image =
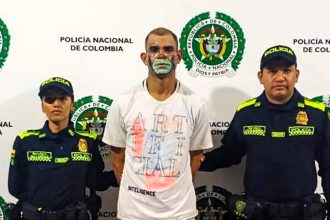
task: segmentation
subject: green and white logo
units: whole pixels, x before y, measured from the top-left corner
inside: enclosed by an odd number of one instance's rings
[[[245,45],[245,40],[243,30],[235,20],[228,15],[218,12],[215,13],[215,17],[211,17],[209,11],[198,15],[191,19],[186,25],[182,31],[180,41],[180,47],[183,53],[183,59],[187,69],[192,76],[197,77],[198,75],[208,77],[216,77],[225,76],[230,77],[234,76],[243,56]]]
[[[312,100],[316,101],[317,102],[323,103],[325,105],[328,118],[330,121],[330,95],[321,95],[323,96],[318,96],[313,98]]]
[[[100,151],[102,158],[109,158],[111,152],[109,146],[102,142],[103,132],[104,134],[104,128],[106,124],[106,120],[108,112],[113,101],[112,99],[102,96],[88,96],[80,99],[75,102],[75,111],[73,112],[71,120],[74,124],[75,129],[80,130],[84,130],[92,132],[96,134],[99,145]]]
[[[4,199],[0,196],[0,220],[9,220],[8,216],[6,214],[7,204]]]
[[[74,123],[74,127],[78,130],[88,130],[93,133],[97,134],[99,140],[101,140],[106,122],[106,119],[108,112],[113,100],[103,96],[88,96],[80,99],[75,102],[75,110],[72,115],[71,121]]]
[[[317,102],[323,103],[325,106],[325,107],[329,109],[330,107],[330,95],[321,95],[323,96],[318,96],[311,99]]]
[[[1,18],[0,19],[0,70],[5,62],[8,55],[9,48],[10,42],[10,36],[7,28],[5,24]]]

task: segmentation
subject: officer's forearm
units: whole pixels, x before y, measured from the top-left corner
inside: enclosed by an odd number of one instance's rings
[[[204,155],[204,159],[200,167],[200,171],[212,172],[213,171],[219,168],[225,168],[231,166],[231,165],[240,163],[241,159],[244,155],[244,154],[238,151],[232,150],[228,147],[222,146],[220,147],[215,149],[209,152],[208,152]]]
[[[201,150],[198,150],[194,151],[190,151],[191,167],[192,176],[193,180],[194,180],[196,176],[200,166],[201,162],[201,158],[203,154],[202,155],[203,151]]]
[[[111,146],[111,159],[112,165],[116,178],[117,181],[120,186],[121,177],[123,172],[123,171],[125,159],[125,148],[119,148]]]

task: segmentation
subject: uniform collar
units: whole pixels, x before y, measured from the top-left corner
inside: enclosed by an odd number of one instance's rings
[[[40,132],[39,137],[40,138],[48,137],[49,138],[55,138],[59,136],[63,136],[67,135],[70,136],[74,136],[75,132],[74,131],[74,127],[72,122],[70,122],[68,126],[57,133],[53,133],[49,128],[49,121],[47,120],[44,125]]]
[[[291,110],[289,109],[304,107],[303,102],[304,104],[304,98],[295,88],[294,91],[293,95],[289,101],[287,103],[283,104],[274,104],[269,102],[266,97],[265,92],[265,91],[258,97],[256,103],[260,103],[259,105],[264,107],[268,109],[281,110]]]

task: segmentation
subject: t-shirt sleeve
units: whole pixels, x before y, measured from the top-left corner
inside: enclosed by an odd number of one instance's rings
[[[198,112],[195,118],[194,128],[193,131],[190,142],[190,151],[197,150],[208,149],[213,147],[212,138],[210,128],[210,124],[209,126],[210,120],[208,114],[206,110],[205,105],[203,105]]]
[[[103,137],[102,141],[107,144],[111,146],[122,148],[126,148],[126,137],[127,135],[125,130],[124,127],[123,119],[121,114],[120,107],[118,102],[114,101],[110,108],[110,109],[107,116],[107,120]]]

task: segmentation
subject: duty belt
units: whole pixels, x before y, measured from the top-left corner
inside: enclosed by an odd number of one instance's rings
[[[52,211],[44,210],[41,208],[37,208],[37,207],[25,202],[23,202],[23,217],[24,219],[33,220],[85,220],[89,219],[88,216],[86,205],[84,203],[80,203],[76,206],[69,206],[62,210]]]
[[[302,198],[294,201],[278,203],[268,202],[261,202],[263,207],[263,213],[270,216],[278,216],[282,217],[299,216],[314,216],[322,214],[325,210],[325,201],[322,200],[319,194],[313,194],[313,195]]]
[[[302,214],[303,212],[303,208],[302,204],[298,202],[282,203],[276,203],[267,202],[263,203],[264,210],[263,211],[270,216],[279,216],[283,217],[294,216],[298,216]]]

